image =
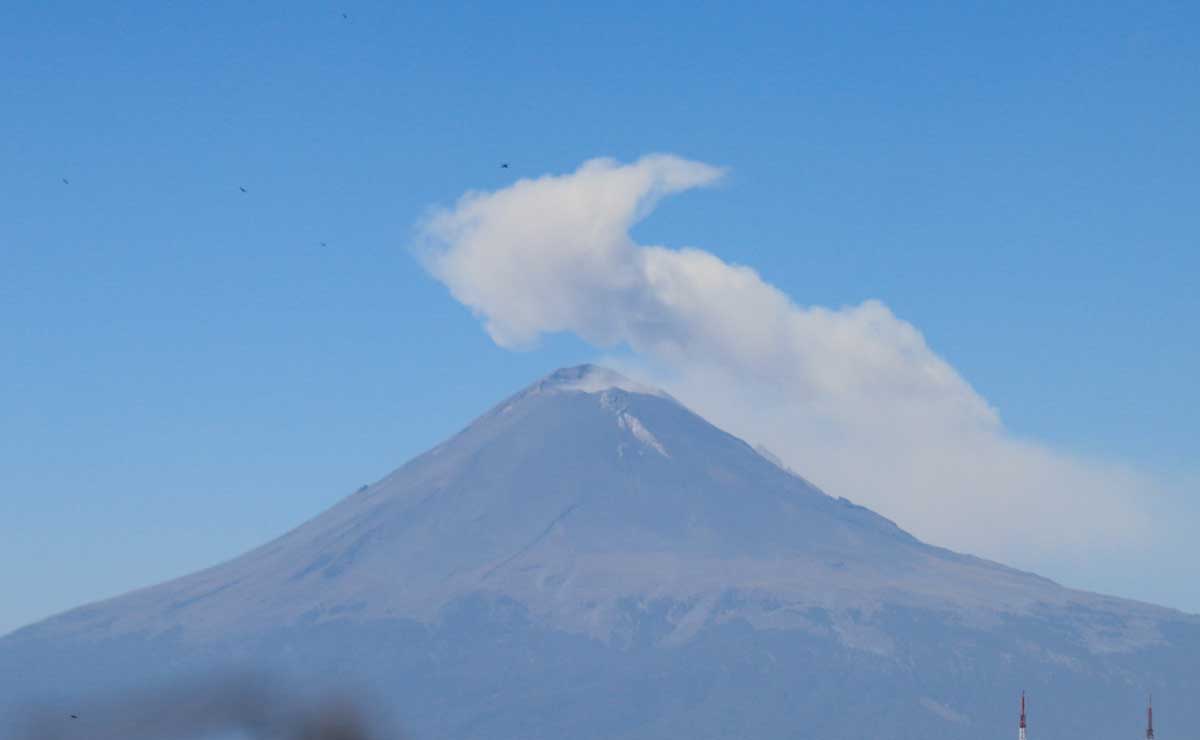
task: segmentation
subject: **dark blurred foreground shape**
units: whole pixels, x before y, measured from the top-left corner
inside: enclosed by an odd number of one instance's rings
[[[377,705],[371,707],[365,697],[331,694],[319,696],[288,690],[286,682],[255,674],[215,674],[155,687],[117,693],[103,693],[84,699],[76,712],[66,713],[51,705],[31,706],[17,712],[8,729],[17,733],[13,740],[234,740],[399,740],[400,734]]]

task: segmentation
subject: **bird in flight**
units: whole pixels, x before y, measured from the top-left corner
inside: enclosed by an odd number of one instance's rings
[[[505,162],[503,163],[501,163],[500,167],[503,169],[505,169],[509,168],[509,163]]]
[[[65,184],[69,185],[69,181],[68,179],[64,177],[62,180],[63,184]]]
[[[327,243],[323,241],[319,243],[321,247],[326,247],[327,245]]]
[[[348,14],[346,13],[342,13],[342,18],[344,19],[348,19]]]
[[[239,188],[242,193],[246,193],[247,191],[247,189],[243,186],[239,186]]]
[[[78,715],[76,714],[69,714],[70,718],[74,720],[74,719],[78,719]]]

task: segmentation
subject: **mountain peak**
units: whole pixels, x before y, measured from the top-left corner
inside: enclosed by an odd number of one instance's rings
[[[614,389],[634,393],[664,397],[668,395],[656,388],[635,381],[609,368],[592,364],[582,364],[577,366],[561,368],[551,373],[535,383],[534,388],[541,391],[576,391],[586,393],[597,393]]]
[[[1131,685],[1153,686],[1169,706],[1171,686],[1182,695],[1195,686],[1200,652],[1200,618],[1067,589],[1033,575],[926,545],[866,508],[829,497],[759,449],[716,427],[665,394],[595,364],[559,369],[522,390],[443,443],[272,542],[213,568],[66,613],[0,638],[0,677],[0,726],[10,707],[40,693],[72,708],[86,692],[224,665],[277,666],[307,691],[350,679],[380,688],[426,738],[548,738],[583,732],[581,738],[727,737],[744,718],[749,734],[781,739],[808,725],[837,740],[904,727],[902,736],[944,740],[999,722],[990,698],[1034,678],[1045,692],[1068,696],[1071,720],[1049,728],[1056,734],[1116,738],[1110,726],[1088,725],[1098,704],[1121,706]],[[127,733],[100,731],[94,738],[132,737]]]

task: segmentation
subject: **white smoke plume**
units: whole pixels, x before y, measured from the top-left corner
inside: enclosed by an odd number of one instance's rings
[[[1140,542],[1147,522],[1138,497],[1154,486],[1143,475],[1117,465],[1073,457],[1007,433],[995,409],[928,346],[920,331],[875,300],[842,309],[800,305],[761,278],[752,268],[729,264],[704,250],[636,244],[629,231],[665,195],[718,182],[722,169],[668,155],[651,155],[630,164],[595,158],[569,174],[521,180],[496,192],[465,194],[453,207],[436,211],[419,227],[421,256],[427,269],[461,302],[480,315],[492,339],[504,347],[526,347],[548,332],[573,332],[601,349],[631,349],[636,356],[635,369],[720,426],[777,454],[791,467],[829,492],[868,505],[930,542],[1027,565],[1050,553],[1081,554],[1103,546],[1125,547]]]

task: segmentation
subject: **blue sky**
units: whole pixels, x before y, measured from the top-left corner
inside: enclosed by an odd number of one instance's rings
[[[1193,36],[1200,12],[1188,3],[1024,4],[985,9],[948,4],[832,3],[745,11],[731,4],[604,4],[604,8],[488,4],[422,9],[353,0],[330,3],[17,3],[0,29],[0,357],[0,590],[0,632],[58,610],[206,566],[281,532],[454,432],[500,397],[556,367],[616,353],[558,334],[521,353],[501,349],[410,253],[416,222],[469,189],[497,189],[519,178],[571,171],[588,158],[665,151],[730,168],[721,185],[672,198],[633,231],[640,243],[700,246],[729,262],[749,265],[799,303],[837,307],[881,299],[997,409],[1011,433],[1071,452],[1134,465],[1172,482],[1174,520],[1155,523],[1181,543],[1195,508],[1199,287],[1200,51]],[[1200,611],[1200,591],[1172,568],[1104,571],[1066,560],[1038,564],[1045,574],[1079,585]],[[1182,543],[1167,554],[1186,563],[1200,552]]]

